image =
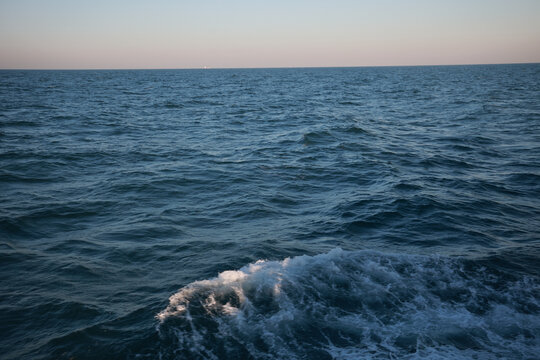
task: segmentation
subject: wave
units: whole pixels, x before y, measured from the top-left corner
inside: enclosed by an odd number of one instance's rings
[[[169,298],[169,306],[157,315],[162,357],[166,359],[178,354],[191,358],[219,359],[227,358],[288,359],[311,358],[323,359],[434,358],[534,358],[539,352],[540,322],[538,296],[539,280],[536,276],[516,275],[489,268],[485,262],[439,256],[394,255],[371,251],[347,251],[335,249],[328,253],[315,256],[300,256],[279,261],[258,261],[235,271],[224,271],[215,278],[191,283]]]
[[[304,145],[308,145],[325,144],[335,141],[336,139],[329,131],[325,130],[318,130],[314,131],[310,131],[302,135],[302,137],[300,142]]]

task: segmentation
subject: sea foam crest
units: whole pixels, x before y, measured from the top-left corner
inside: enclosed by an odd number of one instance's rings
[[[217,278],[192,283],[171,296],[169,306],[157,315],[164,359],[180,354],[192,358],[246,358],[275,359],[318,358],[324,359],[433,358],[534,358],[539,352],[540,322],[538,296],[538,278],[509,277],[469,261],[435,256],[392,255],[369,251],[350,252],[336,249],[326,254],[288,258],[282,261],[257,261],[238,270],[221,272]]]

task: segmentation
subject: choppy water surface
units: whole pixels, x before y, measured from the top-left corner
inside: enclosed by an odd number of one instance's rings
[[[536,359],[540,350],[540,65],[375,68],[129,71],[0,71],[0,352],[5,359],[448,359]]]

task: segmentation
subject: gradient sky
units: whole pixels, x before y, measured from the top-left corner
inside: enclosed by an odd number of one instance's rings
[[[89,1],[67,0],[0,0],[0,68],[166,68],[338,66],[454,64],[540,62],[540,0],[329,0],[325,1],[311,0],[235,0],[229,1],[207,0],[95,0]]]

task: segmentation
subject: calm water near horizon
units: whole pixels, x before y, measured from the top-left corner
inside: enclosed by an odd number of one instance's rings
[[[0,359],[537,359],[540,352],[540,64],[509,65],[346,68],[98,71],[0,71]]]

